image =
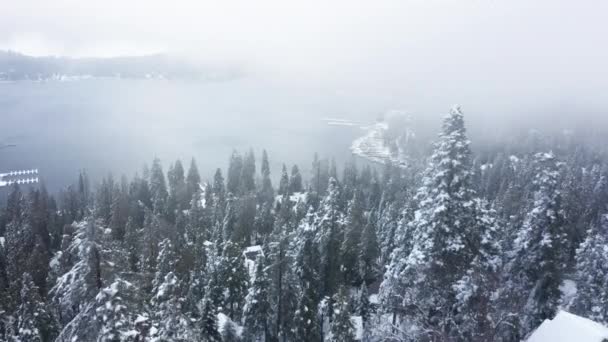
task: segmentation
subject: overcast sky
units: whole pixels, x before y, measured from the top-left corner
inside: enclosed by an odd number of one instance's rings
[[[0,11],[0,47],[36,55],[106,56],[160,52],[183,55],[205,61],[236,63],[250,69],[324,82],[340,82],[367,85],[364,91],[393,91],[394,96],[406,95],[403,89],[418,89],[427,96],[453,94],[461,98],[472,92],[509,101],[513,98],[526,98],[529,103],[538,98],[554,98],[569,94],[574,100],[605,105],[608,83],[608,0],[378,0],[370,1],[312,0],[300,1],[278,0],[89,0],[27,0],[11,1],[5,0]]]

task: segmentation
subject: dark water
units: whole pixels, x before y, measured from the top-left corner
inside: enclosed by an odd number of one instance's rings
[[[74,182],[80,169],[86,169],[94,180],[111,171],[116,176],[123,174],[130,176],[156,156],[162,159],[165,168],[178,157],[187,165],[191,156],[196,158],[203,177],[209,178],[217,167],[225,168],[232,149],[244,151],[252,147],[259,159],[263,148],[268,149],[275,178],[279,172],[281,163],[298,163],[303,173],[308,172],[313,153],[317,151],[323,156],[336,158],[339,163],[350,157],[349,145],[353,138],[361,134],[360,127],[330,126],[321,119],[328,117],[344,117],[362,122],[371,122],[383,108],[377,104],[345,98],[336,92],[249,79],[212,83],[191,83],[174,81],[92,80],[83,81],[36,83],[32,82],[0,83],[0,143],[16,144],[16,147],[0,149],[0,172],[12,170],[38,168],[48,187],[54,191]]]

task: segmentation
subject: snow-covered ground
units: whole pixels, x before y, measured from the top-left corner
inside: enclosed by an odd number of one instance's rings
[[[374,124],[367,127],[361,127],[367,131],[363,136],[353,141],[351,146],[351,150],[354,154],[374,162],[383,163],[389,162],[395,165],[407,166],[407,152],[403,150],[415,135],[408,126],[411,120],[407,113],[400,111],[389,111],[385,115],[383,120],[379,121]]]
[[[543,322],[532,335],[528,338],[527,342],[602,342],[608,339],[608,328],[600,324],[585,318],[561,310],[554,319]]]
[[[384,143],[384,132],[388,129],[388,125],[384,122],[380,122],[368,127],[365,135],[352,142],[351,151],[355,154],[375,162],[384,163],[389,160],[392,160],[390,150]]]

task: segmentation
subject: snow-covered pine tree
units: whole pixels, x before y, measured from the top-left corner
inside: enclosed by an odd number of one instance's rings
[[[536,173],[533,184],[535,188],[533,205],[518,232],[508,270],[511,276],[509,284],[513,287],[509,292],[515,296],[520,295],[524,305],[514,310],[520,313],[521,336],[525,336],[545,320],[553,317],[557,310],[561,296],[559,287],[562,282],[568,256],[569,240],[561,200],[561,194],[558,187],[560,178],[559,165],[555,156],[551,153],[537,153],[535,157]],[[513,299],[513,303],[519,302]]]
[[[169,187],[168,188],[169,194],[167,204],[167,217],[171,222],[175,222],[176,212],[184,210],[188,208],[191,198],[186,197],[187,195],[187,191],[183,166],[180,160],[177,160],[167,173],[168,183]]]
[[[475,207],[477,208],[476,223],[476,228],[480,236],[476,254],[465,273],[452,287],[455,293],[457,303],[454,318],[456,324],[457,338],[464,341],[479,342],[498,340],[498,333],[504,325],[508,325],[512,317],[511,312],[503,310],[503,303],[497,298],[501,285],[502,258],[501,239],[500,230],[495,219],[496,213],[486,208],[487,204],[483,201],[476,200]]]
[[[258,199],[260,203],[268,203],[274,201],[274,191],[271,180],[270,175],[271,174],[268,156],[266,150],[263,150],[262,157],[261,170],[262,180],[258,195]]]
[[[160,287],[163,283],[167,274],[173,272],[174,272],[177,259],[174,249],[173,245],[169,239],[165,239],[159,243],[159,249],[160,249],[156,264],[156,270],[152,285],[153,287],[153,293],[157,293]]]
[[[289,194],[289,176],[287,170],[287,168],[285,164],[283,164],[281,174],[278,191],[278,194],[281,195]]]
[[[368,331],[369,333],[370,327],[370,320],[372,313],[372,309],[369,297],[367,286],[364,282],[359,289],[357,296],[356,306],[355,309],[355,313],[361,317],[364,331]]]
[[[228,195],[226,203],[225,211],[225,215],[222,220],[221,235],[215,242],[218,245],[228,241],[232,241],[238,222],[238,201],[233,195]]]
[[[186,197],[188,200],[192,199],[195,193],[200,190],[201,178],[198,169],[196,161],[194,158],[192,158],[188,171],[186,178]]]
[[[358,286],[362,281],[359,270],[360,260],[360,248],[362,234],[366,221],[364,210],[364,204],[361,192],[355,192],[352,199],[349,203],[345,224],[345,232],[341,247],[341,268],[343,275],[343,279],[345,284]]]
[[[359,262],[358,266],[361,279],[365,285],[370,284],[378,278],[379,269],[378,260],[380,253],[376,231],[375,211],[368,215],[367,222],[363,230],[358,248],[359,254]]]
[[[160,160],[161,159],[155,158],[153,162],[152,166],[150,170],[150,178],[149,180],[151,196],[151,200],[153,207],[154,212],[157,214],[164,214],[165,212],[166,204],[168,196],[168,192],[164,174],[162,168]]]
[[[140,333],[133,326],[133,318],[137,312],[134,304],[139,304],[128,302],[134,298],[124,298],[131,292],[135,292],[134,286],[130,283],[119,278],[109,286],[100,290],[95,299],[95,318],[96,322],[100,327],[97,339],[98,342],[131,341],[138,341],[138,337],[141,338]]]
[[[221,334],[221,338],[223,342],[237,342],[240,340],[238,336],[234,322],[230,320],[226,320],[223,325],[222,328]]]
[[[426,171],[422,186],[417,193],[418,209],[409,228],[401,231],[412,233],[412,248],[396,248],[393,254],[381,287],[381,296],[383,303],[383,311],[393,313],[393,324],[397,323],[397,316],[407,315],[423,334],[419,338],[436,338],[447,340],[455,336],[457,327],[453,323],[455,296],[452,286],[465,274],[476,254],[480,238],[476,223],[475,192],[470,182],[471,171],[471,153],[465,129],[463,115],[459,108],[455,106],[444,120],[443,128]],[[405,242],[404,236],[394,238],[401,243]]]
[[[344,222],[344,216],[340,209],[340,192],[337,181],[333,178],[330,178],[325,198],[322,201],[316,215],[315,224],[317,233],[316,238],[316,242],[319,247],[321,260],[320,265],[322,284],[322,295],[330,297],[336,292],[340,279],[340,254]]]
[[[273,227],[275,218],[273,210],[273,201],[261,203],[260,209],[256,211],[255,224],[256,238],[256,242],[260,242],[272,232]]]
[[[293,314],[296,310],[297,298],[296,282],[293,270],[293,247],[294,235],[292,223],[293,219],[293,212],[291,203],[288,199],[289,195],[283,195],[276,211],[276,218],[273,231],[269,237],[268,250],[267,256],[269,265],[269,272],[271,283],[271,302],[274,315],[273,334],[273,338],[286,339],[290,336],[293,330]]]
[[[125,226],[127,222],[129,213],[128,186],[127,179],[123,175],[120,186],[115,186],[112,192],[112,200],[109,226],[112,231],[112,235],[114,239],[122,241],[125,234]]]
[[[220,283],[225,289],[225,295],[226,313],[231,319],[236,320],[241,318],[244,303],[248,287],[248,272],[244,264],[244,258],[240,249],[236,244],[230,241],[225,241],[224,247],[220,261],[219,268],[219,273]]]
[[[334,297],[333,319],[331,322],[331,334],[330,341],[335,342],[355,342],[355,330],[354,325],[351,319],[351,308],[350,308],[348,292],[345,287],[341,287]]]
[[[60,323],[64,325],[71,321],[96,295],[102,286],[101,271],[101,263],[99,247],[96,241],[97,228],[93,218],[88,218],[87,220],[77,224],[75,234],[68,250],[77,255],[78,260],[70,270],[58,278],[56,283],[50,291],[49,294],[56,316]]]
[[[182,299],[180,296],[180,288],[181,284],[173,272],[169,272],[164,277],[163,281],[156,287],[151,303],[151,309],[153,313],[153,324],[150,333],[151,341],[177,341],[184,342],[198,340],[199,336],[197,332],[194,328],[188,316],[182,312]]]
[[[124,247],[127,252],[128,262],[130,272],[137,272],[140,270],[141,262],[141,231],[136,225],[136,224],[132,218],[129,218],[125,227]]]
[[[256,265],[255,276],[249,289],[245,302],[243,317],[244,327],[244,337],[246,341],[257,342],[267,341],[271,336],[270,332],[272,313],[269,295],[270,281],[268,276],[266,258],[261,252],[256,259]]]
[[[291,170],[291,174],[289,178],[289,189],[290,193],[294,193],[301,192],[303,191],[302,178],[299,169],[297,165],[293,165]]]
[[[249,193],[254,192],[256,188],[255,179],[256,170],[255,157],[254,153],[252,149],[250,149],[245,156],[243,160],[243,167],[241,171],[240,189],[240,193],[245,194]]]
[[[202,341],[207,342],[217,342],[221,341],[221,336],[219,330],[217,318],[217,309],[216,305],[212,299],[211,294],[213,290],[208,285],[205,291],[205,295],[201,301],[199,310],[201,314],[200,321],[200,329]]]
[[[21,303],[18,308],[17,313],[18,322],[17,333],[18,335],[13,338],[16,341],[31,342],[42,342],[51,341],[57,336],[57,324],[48,307],[39,294],[39,289],[34,283],[29,273],[24,273],[22,278],[21,295]]]
[[[224,182],[224,178],[222,172],[220,168],[218,168],[215,173],[213,182],[212,187],[212,192],[214,196],[214,204],[221,210],[216,210],[215,214],[216,214],[218,218],[223,218],[223,208],[225,204],[226,196],[226,191]]]
[[[302,241],[298,242],[300,244],[295,266],[297,275],[299,280],[299,287],[300,291],[297,309],[295,313],[294,323],[295,327],[294,336],[295,340],[300,341],[321,341],[321,323],[317,315],[320,298],[319,288],[320,282],[318,268],[320,258],[317,246],[314,242],[314,232],[307,228],[302,234]]]
[[[237,196],[241,187],[240,183],[241,181],[241,175],[243,168],[243,159],[241,155],[235,150],[234,150],[230,158],[227,179],[227,192]]]
[[[577,250],[576,264],[577,292],[571,309],[576,313],[582,316],[604,324],[608,324],[608,216],[604,215],[601,220],[601,224],[595,226],[588,231],[587,237]]]

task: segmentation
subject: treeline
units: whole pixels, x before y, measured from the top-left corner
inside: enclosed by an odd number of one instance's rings
[[[608,207],[608,183],[605,154],[575,141],[530,136],[528,141],[501,147],[483,147],[482,153],[472,154],[461,111],[455,108],[445,119],[431,157],[411,159],[406,167],[359,165],[353,160],[338,170],[335,163],[316,156],[305,178],[297,166],[283,167],[278,185],[273,186],[267,153],[263,152],[259,172],[253,151],[232,154],[226,173],[219,169],[211,181],[203,182],[193,159],[187,171],[178,159],[165,173],[159,160],[131,179],[106,177],[93,190],[84,171],[75,185],[53,197],[42,187],[25,191],[15,185],[0,216],[0,233],[4,238],[0,252],[0,341],[355,341],[519,341],[561,307],[608,324]],[[577,293],[565,296],[564,284],[577,283]]]

